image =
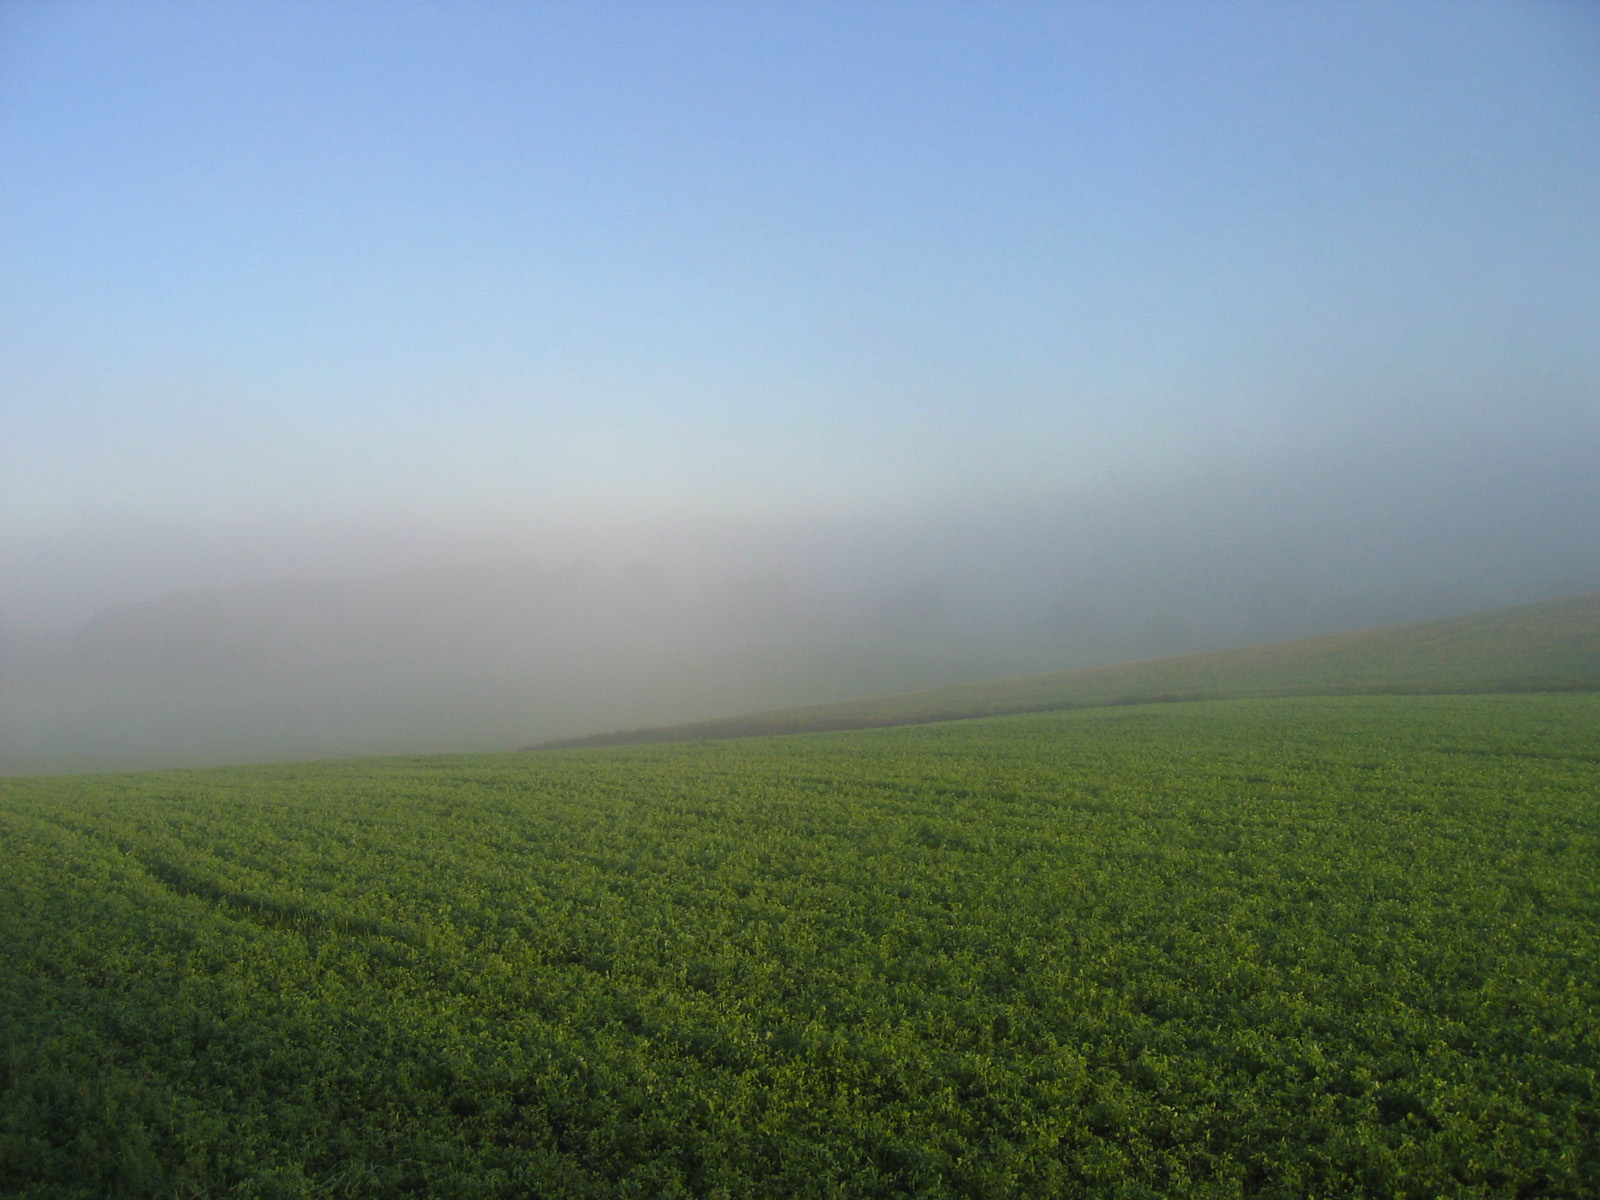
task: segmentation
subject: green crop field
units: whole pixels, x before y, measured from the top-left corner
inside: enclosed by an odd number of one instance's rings
[[[1600,694],[1323,697],[1112,708],[835,734],[484,757],[427,758],[0,782],[0,1194],[24,1197],[223,1196],[438,1197],[1589,1196],[1600,1194]]]
[[[1342,694],[1412,694],[1600,690],[1600,592],[1449,618],[1206,653],[1122,663],[794,709],[777,710],[683,725],[595,734],[554,744],[569,747],[693,740],[895,726],[1010,714],[1142,703],[1254,697]]]

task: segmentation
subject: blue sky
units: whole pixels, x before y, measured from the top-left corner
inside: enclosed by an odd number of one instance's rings
[[[830,516],[1047,497],[1243,462],[1473,430],[1558,443],[1595,436],[1600,378],[1600,13],[1585,4],[92,4],[11,3],[0,14],[0,545],[74,546],[119,527],[200,531],[398,519],[457,526],[676,516]]]

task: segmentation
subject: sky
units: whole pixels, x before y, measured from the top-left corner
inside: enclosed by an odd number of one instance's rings
[[[1366,563],[1356,587],[1408,595],[1514,599],[1513,573],[1535,590],[1600,572],[1593,466],[1600,457],[1600,10],[1584,3],[855,4],[89,3],[13,0],[0,8],[0,633],[65,629],[113,605],[279,578],[368,575],[478,557],[717,559],[728,571],[884,574],[885,588],[967,584],[1117,534],[1176,570],[1166,534],[1204,509],[1195,554],[1238,564],[1259,521],[1273,546],[1333,542],[1331,556],[1278,559],[1245,587],[1314,590]],[[1402,568],[1432,553],[1435,573],[1413,579]]]

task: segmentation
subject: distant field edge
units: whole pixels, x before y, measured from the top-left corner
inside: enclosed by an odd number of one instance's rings
[[[1227,700],[1324,696],[1518,694],[1600,691],[1600,676],[1501,680],[1434,686],[1379,685],[1225,690],[1179,694],[1153,693],[980,711],[931,711],[900,717],[876,716],[767,723],[763,713],[744,718],[721,719],[681,726],[651,727],[542,742],[525,748],[529,751],[592,748],[688,741],[835,732],[927,724],[1005,716],[1090,709]]]
[[[869,699],[755,713],[677,725],[636,728],[542,742],[528,750],[570,749],[857,730],[1067,710],[1215,700],[1306,696],[1525,693],[1600,690],[1600,592],[1464,616],[1248,647],[954,686]]]

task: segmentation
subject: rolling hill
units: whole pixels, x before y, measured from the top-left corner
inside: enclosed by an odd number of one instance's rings
[[[1600,592],[1457,617],[1230,650],[1138,661],[799,708],[775,710],[687,724],[611,732],[545,743],[533,748],[546,749],[729,738],[918,724],[1009,714],[1168,701],[1324,694],[1600,690]]]

